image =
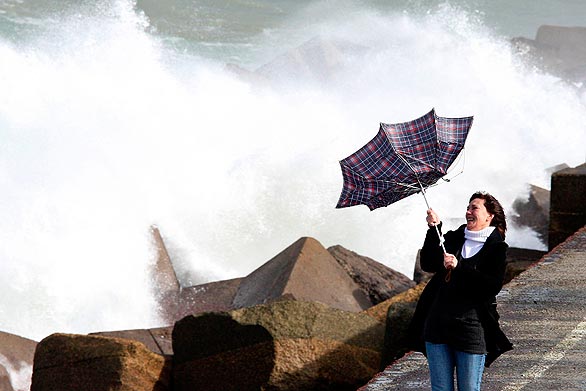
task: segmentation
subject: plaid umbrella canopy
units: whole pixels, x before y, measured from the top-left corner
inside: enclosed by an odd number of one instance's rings
[[[425,189],[434,184],[447,173],[448,169],[462,150],[474,117],[454,118],[438,117],[433,108],[429,113],[412,121],[394,124],[380,124],[379,132],[370,142],[348,157],[340,161],[344,182],[341,195],[336,207],[340,208],[363,204],[367,205],[371,210],[391,204],[415,193],[422,192],[425,198]]]

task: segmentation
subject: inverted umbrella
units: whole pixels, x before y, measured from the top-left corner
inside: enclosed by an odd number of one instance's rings
[[[452,118],[438,117],[433,108],[430,112],[420,118],[405,123],[387,124],[381,123],[377,134],[370,142],[348,157],[340,161],[344,182],[341,195],[336,207],[340,208],[363,204],[368,206],[370,210],[389,205],[410,195],[421,192],[429,209],[425,190],[447,174],[449,168],[462,150],[474,117]],[[443,249],[443,237],[436,227]]]

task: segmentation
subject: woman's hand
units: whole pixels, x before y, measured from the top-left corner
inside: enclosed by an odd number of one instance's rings
[[[456,257],[452,254],[446,253],[444,253],[444,267],[449,270],[452,269],[456,268],[458,261]]]
[[[440,220],[439,216],[437,214],[433,209],[429,208],[427,211],[427,215],[426,220],[429,227],[432,227],[438,224],[439,224]]]

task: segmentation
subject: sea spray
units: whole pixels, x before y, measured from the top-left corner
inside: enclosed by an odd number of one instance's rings
[[[324,13],[324,3],[311,6],[249,40],[257,58],[272,59],[314,37],[336,44],[343,54],[334,68],[306,70],[291,78],[292,63],[274,71],[269,79],[244,77],[225,68],[225,62],[188,49],[157,30],[133,2],[114,1],[90,11],[61,13],[36,36],[32,33],[23,41],[0,39],[0,76],[0,90],[0,181],[3,191],[0,258],[2,295],[1,329],[37,340],[55,331],[83,333],[104,330],[160,326],[147,272],[155,257],[148,227],[158,225],[184,286],[246,275],[299,238],[312,235],[326,246],[338,244],[370,257],[411,276],[415,257],[425,233],[425,203],[419,194],[371,213],[366,207],[334,209],[343,182],[338,162],[375,136],[380,122],[401,122],[416,118],[434,107],[440,116],[475,116],[458,177],[429,190],[428,198],[450,229],[462,222],[469,195],[480,188],[495,194],[511,214],[512,200],[525,193],[529,182],[547,186],[543,179],[546,168],[564,162],[572,166],[583,162],[586,136],[581,124],[586,120],[583,103],[575,91],[556,78],[526,67],[513,54],[508,41],[492,32],[477,15],[446,4],[429,12],[380,11],[347,3],[340,12]],[[511,228],[507,239],[512,246],[541,247],[532,232]],[[301,15],[313,23],[287,40],[282,31],[291,31]],[[253,74],[264,63],[237,64]],[[229,55],[232,60],[247,56]]]

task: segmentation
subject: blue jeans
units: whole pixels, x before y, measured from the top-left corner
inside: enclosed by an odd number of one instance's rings
[[[480,387],[484,368],[485,358],[485,354],[471,354],[455,350],[445,344],[435,344],[426,342],[427,359],[429,366],[432,391],[454,391],[454,368],[456,372],[458,391],[480,391]]]

